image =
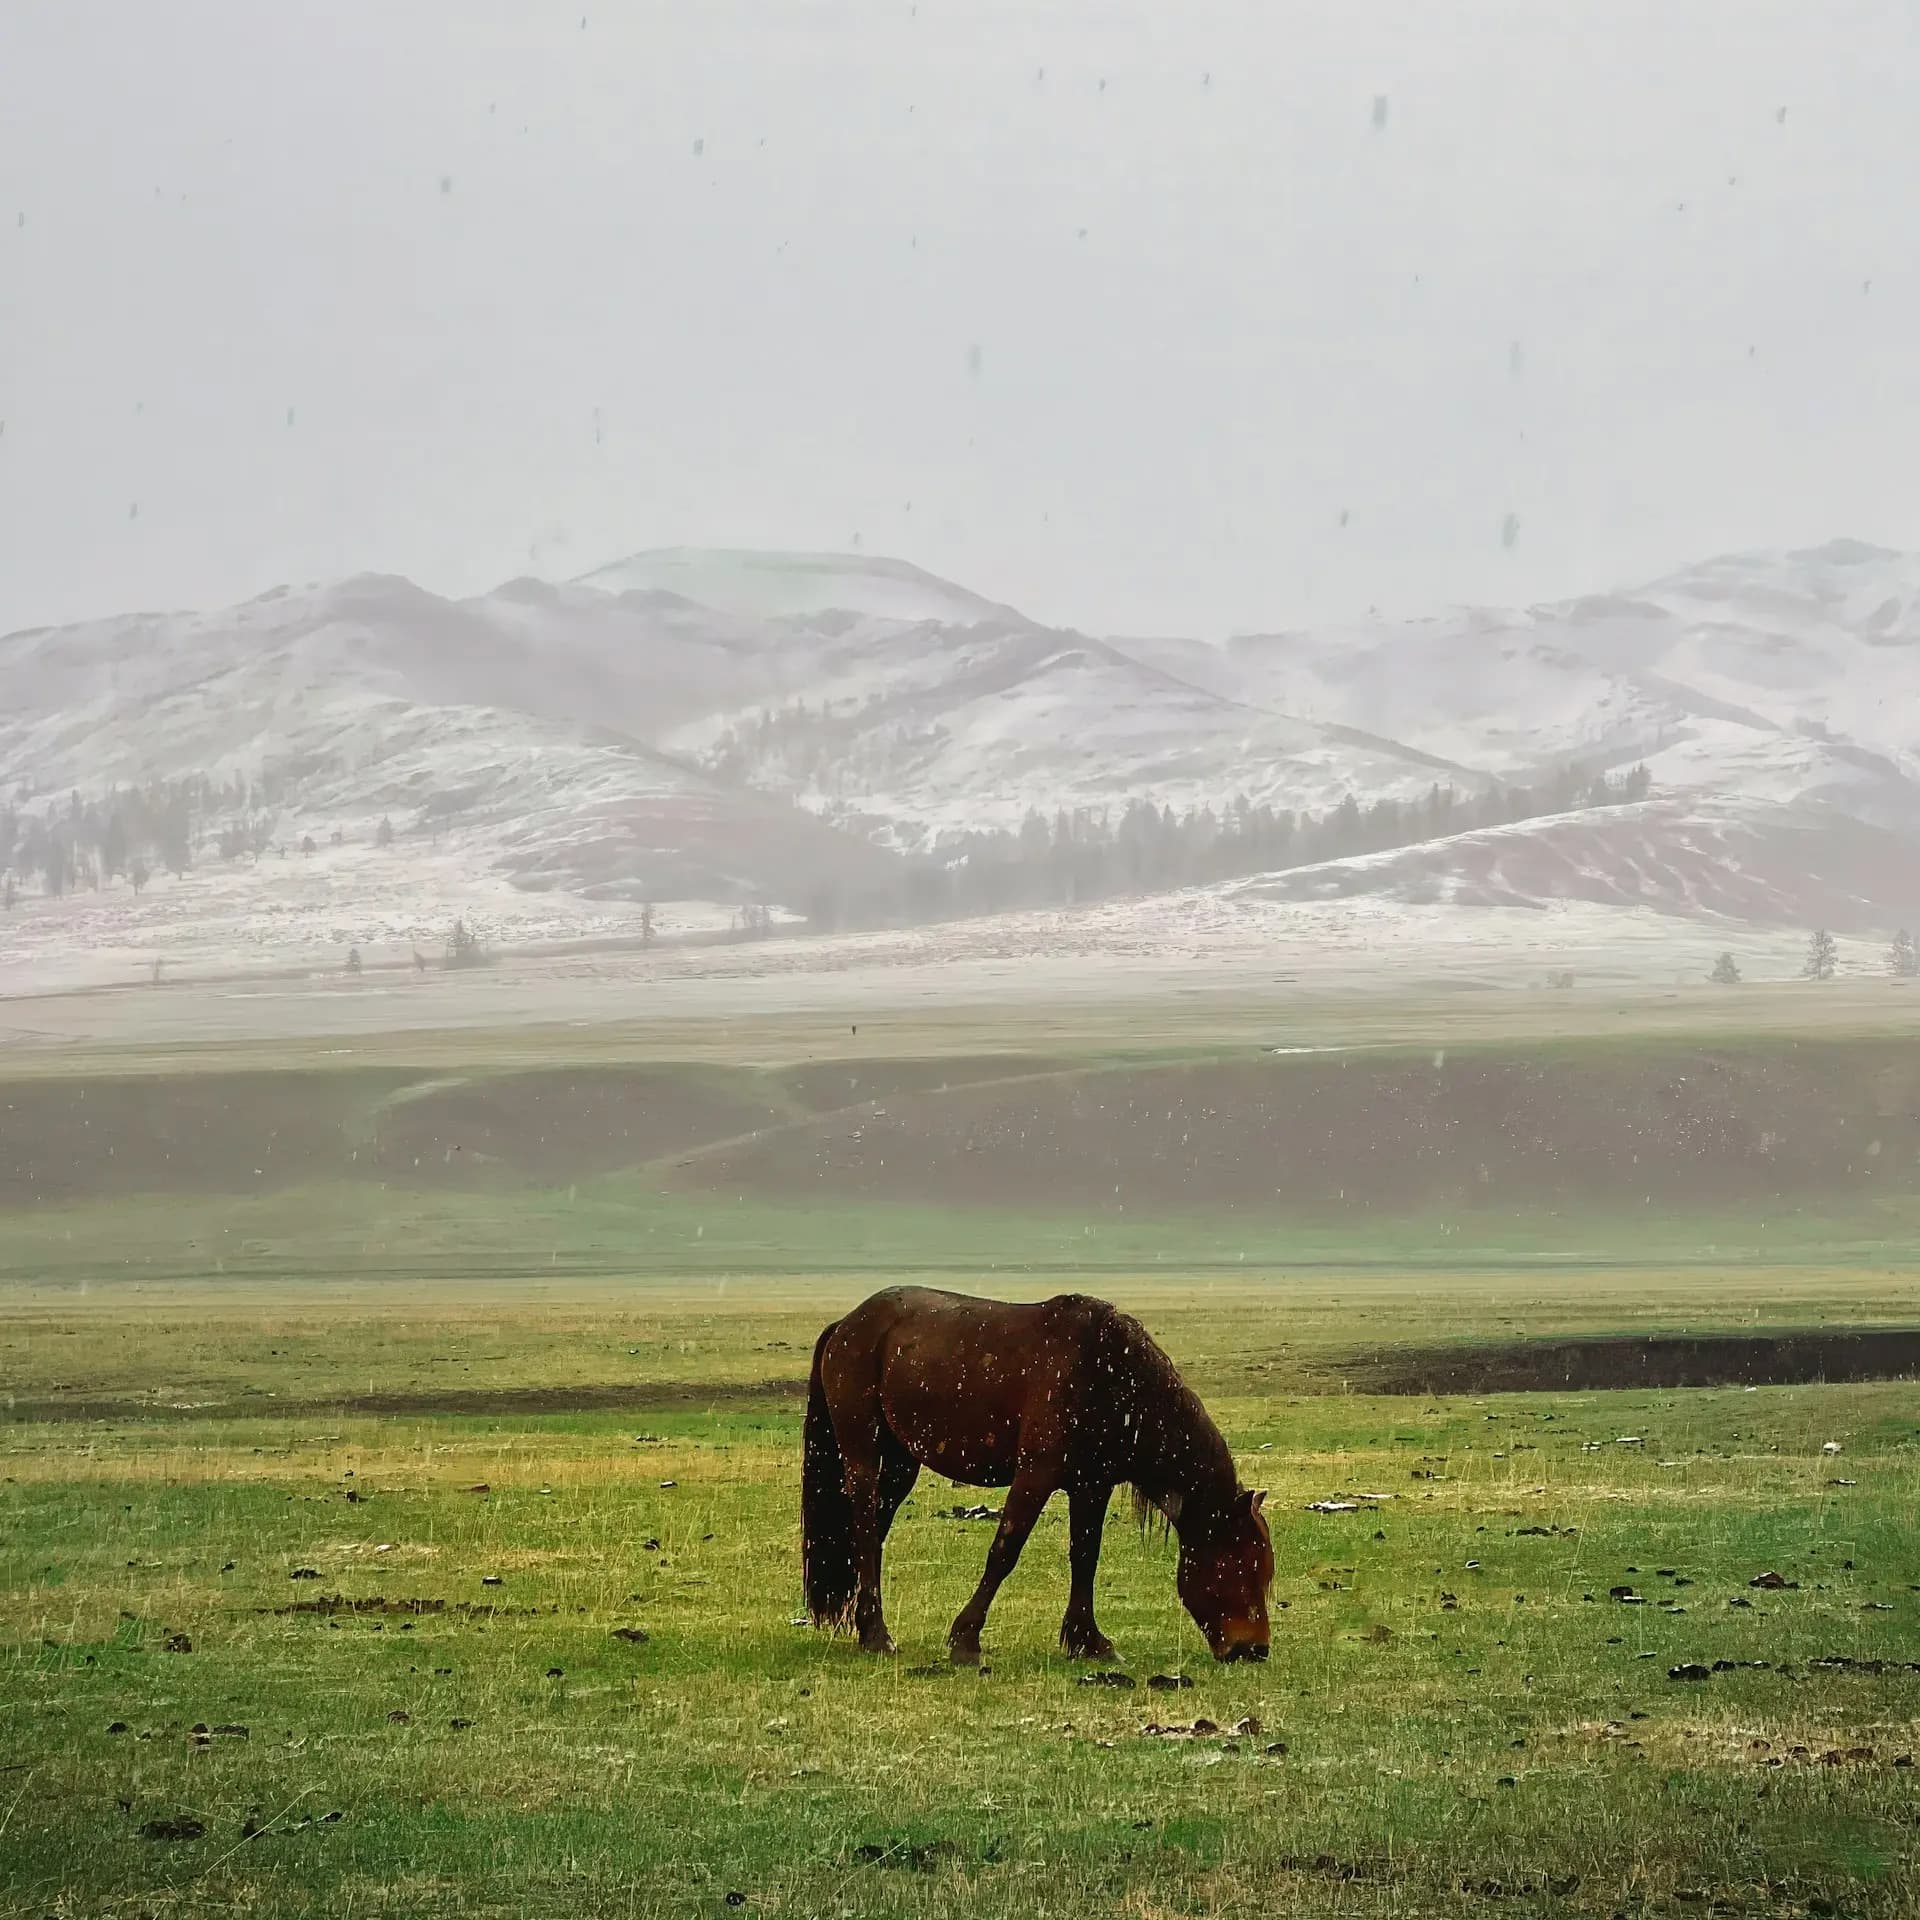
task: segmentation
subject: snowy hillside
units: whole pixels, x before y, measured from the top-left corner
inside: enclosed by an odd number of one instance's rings
[[[1573,901],[1650,910],[1697,920],[1713,918],[1784,927],[1818,924],[1863,937],[1885,929],[1890,902],[1920,906],[1920,881],[1913,840],[1827,810],[1772,808],[1672,797],[1637,805],[1554,816],[1520,825],[1477,831],[1345,861],[1322,862],[1230,885],[1220,891],[1232,900],[1321,902],[1364,897],[1419,906],[1523,908]]]
[[[1017,825],[1032,808],[1121,807],[1135,794],[1178,809],[1225,805],[1237,792],[1288,809],[1329,810],[1347,793],[1409,797],[1448,777],[1477,787],[1480,775],[1415,750],[1211,693],[1100,640],[1023,625],[989,621],[968,627],[823,620],[793,625],[784,638],[813,663],[808,684],[771,705],[764,699],[677,729],[667,740],[676,751],[913,845],[934,846],[943,832]]]
[[[677,610],[655,612],[633,633],[613,622],[526,618],[528,598],[511,587],[475,607],[446,602],[400,579],[363,575],[335,586],[276,591],[221,614],[145,615],[0,639],[0,789],[17,796],[85,794],[193,777],[272,783],[275,845],[341,832],[363,843],[386,818],[404,844],[458,839],[474,860],[542,888],[558,887],[600,898],[758,900],[826,878],[845,880],[884,867],[886,856],[753,789],[725,786],[646,742],[679,715],[673,699],[700,699],[700,681],[673,649]],[[683,651],[725,678],[725,630],[707,617]]]
[[[1518,910],[1556,901],[1797,928],[1817,919],[1866,938],[1920,914],[1920,558],[1839,540],[1819,548],[1711,559],[1648,585],[1535,606],[1231,638],[1112,640],[1052,629],[903,562],[856,556],[664,549],[558,584],[524,578],[460,602],[387,575],[271,592],[221,613],[148,613],[0,639],[0,882],[16,905],[0,926],[0,987],[18,975],[29,908],[36,980],[64,938],[129,957],[179,947],[209,955],[223,915],[245,923],[235,953],[293,964],[365,939],[402,957],[456,912],[479,915],[497,940],[638,938],[645,903],[665,934],[721,929],[746,905],[804,914],[825,897],[875,918],[955,897],[910,885],[915,861],[949,872],[962,836],[1081,814],[1100,836],[1143,801],[1172,816],[1260,817],[1243,846],[1281,849],[1272,872],[1222,867],[1205,831],[1189,866],[1147,864],[1139,845],[1099,869],[1106,890],[1252,874],[1227,886],[1274,909],[1343,900]],[[178,858],[129,855],[115,810],[137,792],[141,818],[191,805]],[[1595,780],[1644,763],[1653,785],[1637,804],[1594,805]],[[1050,826],[1056,882],[1088,851]],[[1010,886],[1000,904],[1099,897]],[[1562,799],[1500,811],[1501,795],[1521,786]],[[1330,855],[1326,827],[1349,800],[1352,829]]]
[[[1651,755],[1665,745],[1705,738],[1724,748],[1673,764],[1668,778],[1747,791],[1762,762],[1775,761],[1786,778],[1779,799],[1847,780],[1842,765],[1907,779],[1920,775],[1920,558],[1843,540],[1810,550],[1721,556],[1646,586],[1513,610],[1466,609],[1422,620],[1238,637],[1210,656],[1154,642],[1192,671],[1201,658],[1215,690],[1324,721],[1364,726],[1413,746],[1517,778],[1571,756],[1610,760]],[[1831,742],[1830,752],[1810,759],[1800,742]]]

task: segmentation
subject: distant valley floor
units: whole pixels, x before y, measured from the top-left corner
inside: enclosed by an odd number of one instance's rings
[[[1741,997],[1798,983],[1807,936],[1795,931],[1566,900],[1541,907],[1417,905],[1372,898],[1300,902],[1214,888],[1077,909],[1038,911],[870,934],[726,941],[721,910],[663,920],[662,940],[647,948],[609,924],[552,920],[533,931],[541,945],[499,948],[487,966],[449,972],[438,949],[421,954],[426,966],[372,963],[356,976],[339,957],[277,964],[261,945],[204,946],[194,967],[136,968],[129,955],[105,965],[99,940],[80,932],[0,967],[0,1052],[68,1044],[173,1044],[635,1021],[671,1026],[789,1018],[825,1026],[943,1012],[990,1022],[994,1009],[1068,1009],[1233,997],[1285,1017],[1288,1009],[1331,999],[1440,1000],[1545,989],[1570,975],[1572,992],[1554,996],[1567,1013],[1590,993],[1702,992],[1704,1019],[1719,1020]],[[1895,992],[1876,942],[1841,940],[1838,980],[1808,992]],[[1706,992],[1704,980],[1721,951],[1734,952],[1745,985]]]

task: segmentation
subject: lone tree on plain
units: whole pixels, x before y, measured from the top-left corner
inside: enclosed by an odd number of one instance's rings
[[[447,942],[445,964],[449,970],[482,966],[486,959],[485,949],[479,937],[463,919],[456,919]]]
[[[1718,957],[1709,976],[1712,983],[1722,985],[1740,985],[1742,977],[1737,962],[1730,951],[1724,951]]]
[[[1810,939],[1802,975],[1806,979],[1824,981],[1834,978],[1837,962],[1837,945],[1828,929],[1821,928],[1814,931]]]
[[[1909,929],[1903,928],[1896,932],[1889,951],[1888,960],[1889,970],[1896,978],[1910,978],[1920,974],[1920,949],[1916,948],[1915,937]]]

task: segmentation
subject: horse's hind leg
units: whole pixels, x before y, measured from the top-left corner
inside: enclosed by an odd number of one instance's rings
[[[883,1548],[896,1514],[917,1480],[920,1463],[888,1432],[883,1432],[881,1443],[881,1465],[878,1490],[877,1527],[880,1543]]]
[[[882,1518],[882,1484],[884,1476],[881,1430],[877,1422],[863,1426],[852,1445],[842,1438],[846,1486],[853,1512],[853,1548],[857,1582],[854,1609],[854,1622],[862,1649],[872,1652],[893,1653],[896,1646],[885,1624],[881,1596],[881,1556],[885,1527]]]
[[[1074,1487],[1069,1490],[1071,1592],[1061,1631],[1061,1647],[1073,1658],[1113,1659],[1115,1649],[1094,1622],[1094,1588],[1105,1520],[1112,1493],[1110,1485],[1091,1488]]]
[[[887,1653],[895,1652],[895,1645],[884,1621],[881,1597],[884,1545],[895,1515],[917,1479],[919,1464],[882,1425],[877,1436],[877,1467],[869,1510],[867,1493],[849,1470],[849,1478],[856,1514],[856,1562],[859,1579],[855,1604],[855,1621],[863,1650]]]

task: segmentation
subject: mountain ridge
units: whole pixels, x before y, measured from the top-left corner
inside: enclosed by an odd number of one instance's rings
[[[1645,584],[1534,604],[1201,639],[1103,637],[1050,626],[909,563],[877,556],[673,548],[640,553],[564,582],[522,576],[461,600],[381,572],[268,592],[216,612],[139,613],[0,636],[0,794],[16,829],[0,860],[17,862],[22,821],[45,830],[67,797],[194,779],[272,796],[267,845],[371,842],[379,824],[469,874],[499,927],[512,930],[519,893],[587,912],[682,902],[700,925],[760,904],[802,914],[819,895],[898,894],[903,860],[950,864],[980,833],[1078,813],[1111,818],[1142,799],[1181,814],[1246,805],[1325,819],[1350,799],[1413,808],[1438,785],[1467,796],[1647,763],[1651,801],[1580,822],[1555,815],[1379,850],[1226,885],[1266,885],[1268,899],[1579,900],[1789,925],[1817,916],[1861,933],[1908,918],[1920,834],[1920,556],[1840,539],[1801,549],[1716,555]],[[334,862],[343,918],[353,896],[352,862]],[[174,879],[128,905],[134,923]],[[219,820],[207,818],[198,857],[208,861]],[[1809,849],[1846,876],[1829,886]]]

